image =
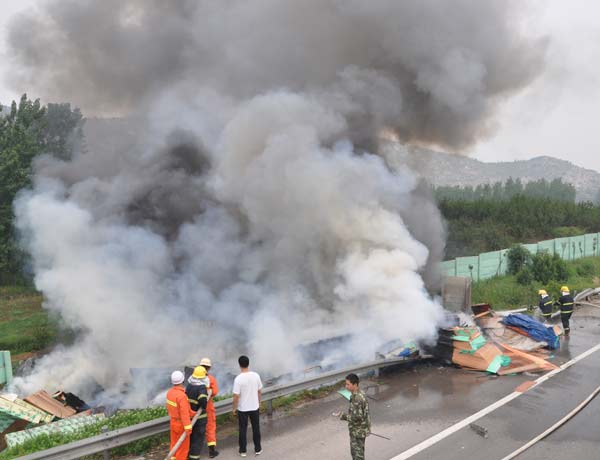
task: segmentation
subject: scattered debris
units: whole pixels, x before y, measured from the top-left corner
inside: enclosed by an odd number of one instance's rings
[[[486,428],[474,423],[472,423],[468,426],[479,435],[487,439],[488,437],[488,431]]]
[[[376,353],[376,357],[380,359],[391,359],[400,357],[409,358],[413,358],[419,356],[420,351],[417,345],[414,341],[409,341],[405,343],[399,340],[394,340],[383,344]]]
[[[590,288],[584,290],[576,295],[574,299],[576,305],[583,306],[588,306],[596,308],[600,308],[600,288]]]
[[[536,355],[518,350],[506,344],[502,344],[498,344],[503,348],[506,354],[511,357],[512,363],[511,368],[504,370],[498,375],[505,375],[509,373],[518,373],[528,371],[544,371],[557,369],[557,366],[551,363],[545,359]]]
[[[92,409],[82,400],[72,393],[58,392],[52,397],[44,391],[39,391],[21,399],[15,394],[6,393],[0,394],[0,451],[7,447],[11,447],[43,433],[72,432],[82,427],[93,423],[105,417],[103,413],[92,414]]]
[[[507,366],[511,360],[504,356],[499,348],[485,339],[478,327],[462,327],[457,326],[439,330],[438,341],[433,351],[434,355],[442,358],[449,362],[465,368],[474,370],[487,371],[491,373],[497,373],[501,366]]]
[[[557,327],[550,327],[524,314],[512,312],[502,316],[493,311],[489,304],[478,304],[472,306],[474,326],[464,326],[464,321],[459,325],[438,330],[438,341],[433,351],[434,355],[465,369],[484,371],[492,374],[505,375],[528,372],[528,373],[556,369],[554,365],[547,360],[549,352],[541,349],[555,349],[559,347],[559,336],[562,331]]]
[[[22,419],[34,424],[49,423],[54,419],[54,416],[20,399],[16,395],[6,394],[2,394],[0,397],[0,412],[16,419]]]
[[[36,407],[37,407],[51,414],[60,419],[66,418],[76,414],[76,410],[51,397],[47,392],[42,390],[25,397],[25,401]]]
[[[514,391],[517,392],[523,393],[525,392],[535,385],[536,382],[534,381],[525,381],[516,387]]]
[[[28,440],[42,434],[63,433],[72,433],[83,427],[93,424],[105,418],[105,414],[96,414],[92,415],[75,416],[40,426],[8,434],[5,437],[5,441],[8,447],[10,448],[23,443]]]
[[[78,413],[92,409],[85,402],[78,397],[72,393],[59,391],[53,395],[53,398],[61,402],[74,409]]]
[[[556,349],[560,347],[560,342],[558,337],[555,332],[554,328],[546,326],[539,321],[527,315],[520,313],[511,314],[502,319],[503,324],[515,331],[531,338],[539,342],[544,342],[549,349]]]
[[[508,328],[505,324],[502,323],[503,317],[496,315],[492,313],[485,317],[479,318],[476,321],[479,326],[482,330],[484,334],[490,340],[497,343],[504,343],[523,351],[532,351],[544,348],[547,344],[544,342],[539,342],[527,336],[520,333],[516,330]]]

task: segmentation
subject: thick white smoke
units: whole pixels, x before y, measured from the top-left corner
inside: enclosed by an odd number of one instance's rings
[[[44,176],[44,167],[55,168],[42,164],[35,189],[22,195],[17,205],[18,221],[34,260],[36,286],[46,295],[48,308],[57,310],[66,322],[80,330],[81,339],[73,347],[54,352],[40,361],[33,375],[16,383],[25,392],[43,385],[62,386],[85,393],[91,380],[116,393],[130,378],[130,368],[161,367],[197,362],[201,355],[210,355],[218,362],[230,361],[243,351],[250,354],[259,369],[274,374],[301,369],[304,364],[297,346],[326,337],[352,333],[361,345],[352,351],[356,361],[371,359],[377,346],[390,339],[433,338],[442,309],[430,299],[418,271],[428,262],[429,249],[410,235],[402,218],[403,209],[410,208],[417,182],[408,171],[391,172],[380,157],[366,153],[358,155],[343,134],[347,127],[344,117],[310,97],[281,91],[257,97],[241,105],[223,127],[212,157],[213,168],[199,175],[186,175],[189,187],[196,188],[201,210],[174,233],[163,234],[142,219],[136,224],[130,223],[123,204],[149,187],[143,171],[161,163],[160,158],[136,154],[128,158],[135,163],[104,179],[88,177],[66,188],[62,181]],[[169,172],[150,188],[162,188],[184,173],[166,167]],[[89,161],[85,153],[71,163],[75,169]],[[431,222],[441,228],[438,215]]]
[[[75,345],[56,350],[39,361],[33,374],[15,381],[23,392],[60,386],[89,397],[100,384],[105,399],[125,391],[133,368],[169,368],[210,356],[220,367],[233,367],[238,354],[249,353],[254,367],[273,375],[301,369],[306,363],[301,346],[329,336],[349,335],[345,359],[370,360],[379,345],[389,340],[432,339],[444,311],[427,292],[423,278],[440,261],[444,244],[441,216],[411,171],[400,164],[391,169],[376,149],[380,130],[391,129],[403,139],[459,146],[472,142],[486,128],[498,96],[528,83],[541,59],[537,43],[526,41],[510,27],[511,9],[464,1],[449,9],[445,2],[302,2],[174,2],[176,7],[154,11],[143,2],[77,2],[53,0],[45,14],[20,19],[19,25],[52,18],[42,35],[25,38],[16,53],[23,64],[20,73],[39,68],[37,82],[68,99],[103,108],[137,107],[142,126],[135,147],[121,151],[78,153],[69,163],[46,157],[38,159],[34,189],[22,193],[16,204],[17,222],[34,267],[36,286],[44,293],[47,306],[79,333]],[[31,60],[48,45],[65,72],[49,72],[43,62]],[[105,39],[82,25],[101,16],[108,27]],[[132,392],[128,404],[143,404],[146,394]],[[121,79],[116,77],[125,55],[139,66],[125,65]],[[239,25],[227,33],[225,18]],[[153,52],[145,54],[136,48],[141,42]],[[57,30],[70,30],[68,43]],[[513,66],[504,79],[508,60]],[[21,35],[15,26],[12,40]]]

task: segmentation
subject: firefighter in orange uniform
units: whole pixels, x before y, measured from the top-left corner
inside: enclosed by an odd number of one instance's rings
[[[219,453],[216,449],[216,416],[213,399],[218,393],[218,385],[215,377],[211,374],[209,372],[212,366],[211,360],[208,358],[202,358],[200,365],[206,369],[210,383],[211,396],[209,398],[206,410],[207,414],[206,439],[209,450],[209,458],[213,458],[219,455]]]
[[[187,460],[190,446],[190,437],[192,429],[191,418],[193,414],[183,385],[184,379],[184,374],[180,371],[174,371],[171,375],[171,380],[173,387],[167,392],[166,399],[166,406],[170,419],[170,448],[171,450],[185,431],[187,435],[183,443],[171,458],[171,460]]]

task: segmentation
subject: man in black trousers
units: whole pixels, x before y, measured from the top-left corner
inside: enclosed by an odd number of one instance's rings
[[[239,432],[239,452],[241,457],[246,457],[248,419],[250,421],[252,428],[255,455],[259,455],[262,453],[260,429],[259,422],[259,413],[261,398],[262,383],[259,374],[249,370],[249,358],[243,355],[239,357],[238,362],[240,369],[240,374],[235,378],[233,386],[233,414],[238,416]]]

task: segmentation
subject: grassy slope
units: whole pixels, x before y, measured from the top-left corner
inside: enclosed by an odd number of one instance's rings
[[[42,295],[34,290],[25,287],[9,286],[0,288],[0,350],[10,350],[13,362],[17,361],[27,353],[42,350],[52,343],[56,335],[56,322],[49,318],[48,312],[42,308]]]
[[[587,288],[600,286],[600,258],[586,258],[568,263],[570,275],[568,280],[563,282],[552,281],[545,286],[535,282],[529,285],[521,285],[517,283],[515,276],[506,276],[493,278],[474,283],[472,291],[472,303],[490,303],[494,309],[499,310],[517,308],[530,305],[536,306],[538,302],[537,290],[545,288],[554,299],[558,298],[559,290],[562,285],[568,285],[572,293],[575,291],[579,292]]]

